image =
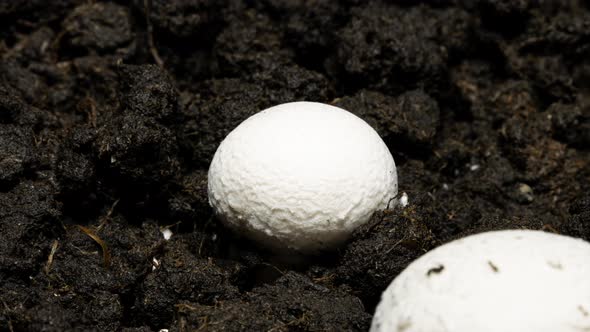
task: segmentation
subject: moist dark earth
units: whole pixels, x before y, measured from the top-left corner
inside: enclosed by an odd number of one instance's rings
[[[325,0],[145,0],[104,2],[80,0],[15,0],[0,2],[0,331],[264,331],[367,331],[381,292],[410,262],[436,246],[469,234],[498,229],[526,228],[590,239],[590,1],[477,0],[397,1]],[[386,141],[398,165],[400,192],[407,192],[410,204],[406,208],[379,212],[340,249],[311,258],[296,266],[280,263],[268,252],[224,230],[216,220],[207,200],[207,168],[218,144],[238,123],[266,107],[297,100],[320,101],[347,109],[369,122]],[[166,242],[163,229],[174,233]]]

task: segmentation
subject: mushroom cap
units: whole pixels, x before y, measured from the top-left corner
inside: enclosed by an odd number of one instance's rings
[[[349,112],[333,106],[314,102],[293,102],[272,107],[250,117],[233,130],[218,147],[209,170],[208,189],[210,203],[221,220],[239,233],[255,240],[267,247],[292,249],[306,253],[334,247],[345,240],[355,228],[366,222],[376,210],[386,209],[397,193],[397,175],[394,160],[386,145],[375,131],[366,122]]]
[[[539,231],[519,230],[508,230],[483,233],[456,240],[432,250],[409,265],[390,285],[383,294],[373,319],[371,331],[406,332],[441,332],[445,331],[462,332],[473,331],[490,332],[590,331],[590,243],[569,237]]]

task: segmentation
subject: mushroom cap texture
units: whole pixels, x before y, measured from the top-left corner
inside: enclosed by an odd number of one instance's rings
[[[488,332],[515,332],[590,331],[590,243],[569,237],[537,231],[516,230],[483,233],[456,240],[432,250],[409,265],[390,285],[383,294],[372,322],[371,332],[440,332],[444,331],[463,332],[471,331]]]
[[[211,164],[208,176],[208,191],[210,203],[218,216],[227,226],[267,247],[291,249],[306,253],[332,248],[345,241],[354,229],[367,221],[375,211],[387,208],[397,194],[397,175],[394,160],[386,145],[373,128],[361,119],[349,112],[333,106],[314,102],[292,102],[269,108],[250,117],[233,130],[218,147]]]

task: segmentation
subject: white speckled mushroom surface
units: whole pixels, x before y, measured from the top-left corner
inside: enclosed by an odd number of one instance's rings
[[[345,240],[355,228],[366,222],[375,211],[386,208],[397,193],[397,177],[395,163],[387,147],[377,133],[365,122],[351,113],[331,105],[309,102],[294,102],[280,105],[267,109],[249,118],[232,131],[220,145],[210,166],[208,187],[210,203],[222,221],[238,232],[270,247],[295,249],[304,253],[333,247]]]
[[[392,283],[383,294],[375,314],[371,328],[372,332],[523,332],[570,332],[590,331],[590,243],[569,237],[537,231],[510,230],[478,234],[454,241],[433,250],[410,264]]]

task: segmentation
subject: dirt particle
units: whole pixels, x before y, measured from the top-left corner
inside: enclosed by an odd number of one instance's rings
[[[429,269],[426,274],[429,278],[432,274],[440,274],[444,269],[444,264],[443,266],[442,264],[435,267]]]
[[[499,269],[493,262],[489,261],[487,263],[494,273],[498,273],[499,271]]]
[[[398,324],[397,329],[398,332],[403,332],[407,330],[412,326],[412,322],[409,320],[406,320],[402,321]]]
[[[523,203],[529,203],[533,201],[534,199],[534,194],[532,189],[529,185],[522,183],[518,185],[518,200]]]
[[[558,270],[563,270],[563,267],[561,263],[559,262],[551,261],[547,261],[548,265],[552,268]]]

